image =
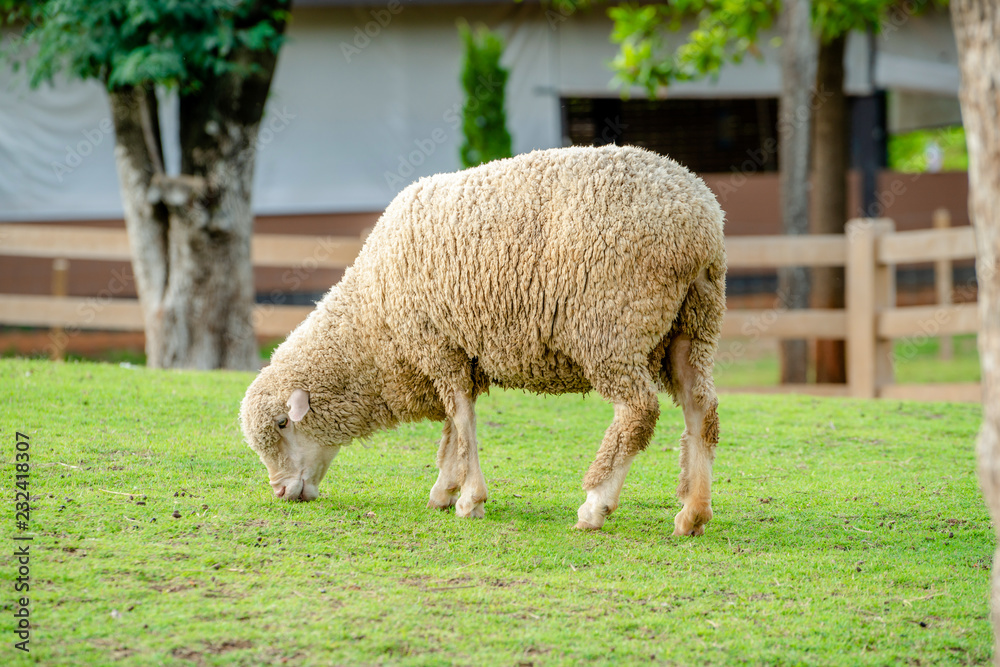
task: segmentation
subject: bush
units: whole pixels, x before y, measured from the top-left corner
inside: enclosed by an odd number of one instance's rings
[[[460,150],[463,167],[470,167],[512,155],[511,136],[506,127],[505,100],[505,90],[509,72],[499,64],[505,47],[501,37],[484,26],[479,26],[475,31],[465,23],[458,28],[465,47],[465,53],[461,80],[466,97],[462,112],[462,125],[464,140]]]

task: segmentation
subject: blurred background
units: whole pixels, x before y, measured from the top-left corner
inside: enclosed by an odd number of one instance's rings
[[[363,237],[395,194],[418,177],[463,168],[463,107],[494,105],[498,87],[511,153],[571,145],[632,144],[675,157],[706,180],[727,213],[728,236],[781,235],[779,94],[781,83],[779,25],[764,26],[750,55],[696,80],[677,79],[649,96],[645,87],[614,80],[613,62],[622,48],[610,38],[617,25],[604,6],[463,0],[297,0],[291,9],[257,140],[252,202],[255,233]],[[949,226],[968,226],[967,157],[957,94],[959,82],[955,39],[947,10],[930,6],[911,12],[903,2],[871,29],[848,32],[843,57],[849,165],[846,208],[849,217],[889,217],[899,230],[930,228],[936,211],[947,213]],[[52,83],[30,88],[25,70],[0,69],[0,223],[124,228],[112,119],[105,83],[57,75]],[[254,268],[256,302],[310,305],[338,280],[343,269],[312,267],[289,282],[287,268]],[[66,296],[98,298],[114,284],[113,298],[136,298],[129,261],[70,261],[64,275]],[[143,361],[143,332],[79,329],[65,342],[68,355]],[[54,291],[52,258],[0,255],[0,294],[49,295]],[[777,271],[766,269],[733,269],[728,284],[730,308],[770,308],[776,303]],[[724,366],[722,383],[770,384],[777,381],[775,340],[754,338],[739,367]],[[178,92],[164,85],[156,89],[165,173],[178,174],[181,162]],[[934,264],[927,262],[898,267],[896,291],[899,305],[928,304],[936,300]],[[486,27],[497,41],[504,86],[484,68],[463,86],[462,73],[469,61],[469,25],[482,36]],[[49,328],[0,326],[0,353],[42,355],[52,351]],[[975,299],[973,260],[956,261],[951,271],[957,301]],[[668,46],[684,44],[698,27],[697,16],[682,19],[665,38]],[[958,346],[969,359],[969,380],[975,373],[974,338],[966,336]],[[921,353],[936,354],[936,339],[921,342]],[[265,355],[274,336],[261,336]]]

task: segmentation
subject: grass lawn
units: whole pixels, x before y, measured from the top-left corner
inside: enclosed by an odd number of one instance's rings
[[[953,359],[943,361],[939,356],[939,338],[921,338],[917,340],[900,339],[895,342],[893,363],[896,382],[900,384],[975,382],[980,381],[980,367],[975,334],[953,337]],[[740,339],[729,339],[721,342],[716,364],[715,378],[718,386],[731,388],[773,386],[780,384],[780,364],[775,348],[756,346]]]
[[[15,535],[31,535],[31,653],[12,649],[15,565],[11,558],[0,561],[4,629],[0,665],[265,665],[577,665],[793,665],[984,664],[989,660],[988,579],[994,539],[974,474],[974,440],[979,421],[979,406],[855,401],[782,396],[723,396],[712,523],[702,539],[671,538],[680,412],[666,406],[653,442],[632,467],[618,511],[598,534],[573,531],[576,507],[585,499],[579,483],[612,412],[597,396],[545,398],[496,390],[479,402],[479,431],[490,494],[485,521],[471,521],[423,508],[436,472],[433,466],[439,424],[408,425],[342,451],[312,503],[286,504],[272,499],[264,468],[241,440],[235,415],[250,373],[169,372],[86,363],[1,360],[0,403],[8,555]],[[28,533],[14,530],[14,439],[17,431],[30,436],[32,509]]]

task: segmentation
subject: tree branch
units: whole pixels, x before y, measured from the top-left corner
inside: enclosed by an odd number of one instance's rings
[[[145,90],[141,90],[137,96],[139,102],[140,120],[143,136],[149,156],[150,162],[155,175],[160,176],[164,175],[164,168],[159,145],[152,126],[152,115],[147,96],[151,91]]]

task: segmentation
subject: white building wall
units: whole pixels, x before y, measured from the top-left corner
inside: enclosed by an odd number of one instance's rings
[[[508,92],[508,118],[516,153],[561,145],[559,96],[615,96],[607,64],[616,52],[608,40],[611,24],[601,9],[565,17],[540,7],[514,3],[492,6],[414,6],[296,10],[278,65],[259,144],[254,207],[258,213],[299,213],[373,211],[382,209],[402,187],[420,176],[459,168],[461,88],[459,82],[461,47],[456,27],[458,17],[489,23],[508,39],[505,63],[511,70]],[[107,98],[97,83],[65,83],[31,92],[22,77],[0,68],[0,220],[47,220],[121,217]],[[880,40],[875,83],[883,87],[920,85],[922,71],[934,74],[925,80],[934,92],[953,91],[958,80],[947,21],[933,17],[908,17]],[[739,66],[726,67],[718,78],[671,87],[671,97],[775,96],[781,87],[776,50],[765,46],[762,60],[751,58]],[[872,80],[867,38],[855,35],[848,48],[848,89],[854,93],[869,92]],[[168,164],[176,162],[176,145],[164,148]],[[163,128],[177,125],[165,116]],[[909,30],[926,48],[907,37]]]
[[[23,75],[15,75],[5,66],[0,66],[0,220],[64,219],[108,216],[121,217],[121,208],[113,156],[113,132],[107,98],[95,83],[65,82],[55,87],[46,86],[34,91],[27,90]]]

